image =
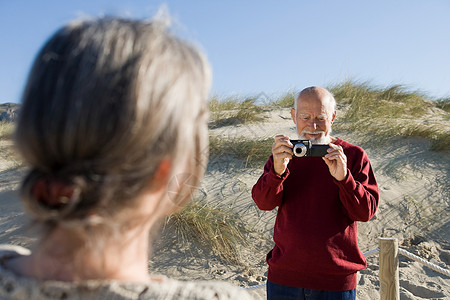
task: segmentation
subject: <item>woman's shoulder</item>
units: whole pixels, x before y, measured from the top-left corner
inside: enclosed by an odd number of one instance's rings
[[[69,300],[76,299],[95,300],[93,299],[127,300],[135,299],[148,300],[176,300],[174,299],[207,300],[213,299],[220,300],[230,300],[235,299],[248,300],[253,299],[244,289],[225,282],[205,281],[180,281],[168,279],[161,283],[139,284],[135,283],[109,282],[102,282],[90,281],[77,284],[64,282],[51,281],[39,282],[32,279],[19,278],[15,278],[5,275],[4,270],[0,270],[0,278],[5,284],[0,284],[0,299],[10,300],[29,299],[64,299]]]
[[[149,296],[157,296],[151,294],[155,292],[159,293],[161,297],[156,299],[224,299],[242,299],[244,300],[253,298],[242,288],[238,287],[226,282],[216,281],[182,281],[171,279],[167,279],[158,283],[159,288],[149,289]],[[150,297],[147,299],[155,299]]]
[[[184,281],[167,278],[162,276],[147,284],[131,283],[127,283],[116,281],[99,281],[93,280],[75,284],[75,283],[55,281],[40,281],[30,278],[20,276],[9,270],[4,264],[7,259],[23,255],[29,255],[30,251],[24,247],[9,245],[0,245],[0,299],[16,300],[21,299],[37,299],[97,299],[101,298],[115,300],[140,299],[144,300],[148,299],[152,299],[156,300],[161,299],[167,300],[172,299],[215,299],[219,300],[238,299],[252,299],[250,295],[242,288],[238,287],[226,282],[214,281]],[[62,298],[58,298],[58,294]]]

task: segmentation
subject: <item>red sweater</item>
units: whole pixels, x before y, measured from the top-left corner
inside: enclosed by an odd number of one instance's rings
[[[342,146],[347,158],[348,175],[345,180],[338,182],[331,176],[325,162],[319,157],[293,158],[289,163],[286,171],[281,177],[273,171],[273,157],[271,156],[265,166],[264,172],[252,189],[252,197],[259,208],[263,210],[272,210],[278,206],[278,210],[273,235],[275,246],[267,255],[267,262],[269,266],[268,280],[282,285],[321,290],[344,291],[356,288],[356,272],[366,267],[366,261],[357,244],[357,228],[356,221],[369,221],[375,213],[378,205],[378,187],[368,158],[363,149],[337,138],[336,144]]]

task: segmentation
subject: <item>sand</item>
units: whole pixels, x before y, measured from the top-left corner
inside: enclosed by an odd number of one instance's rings
[[[448,181],[450,170],[450,154],[429,152],[429,143],[423,139],[396,139],[385,145],[373,145],[354,134],[334,131],[333,135],[365,148],[373,166],[380,189],[380,205],[375,217],[370,222],[358,224],[358,240],[361,251],[366,252],[378,248],[378,237],[393,237],[399,240],[400,247],[448,270],[450,263],[450,186]],[[267,273],[265,255],[273,247],[272,234],[276,211],[265,212],[258,210],[252,201],[250,191],[262,171],[262,165],[257,168],[245,168],[245,163],[232,157],[223,156],[217,157],[211,156],[206,175],[197,194],[216,207],[237,212],[251,231],[246,237],[248,244],[241,247],[241,264],[224,262],[208,250],[193,242],[183,242],[172,232],[163,229],[155,242],[154,253],[150,263],[150,271],[180,279],[224,280],[244,288],[255,287],[265,282]],[[23,228],[27,221],[17,195],[17,189],[25,170],[4,156],[0,160],[0,243],[8,243],[26,246],[33,240]],[[450,299],[450,278],[401,255],[399,265],[401,299]],[[296,137],[295,128],[290,119],[289,110],[279,108],[265,111],[266,120],[261,123],[220,127],[211,130],[210,134],[222,138],[236,138],[259,139],[268,138],[280,133]],[[378,255],[367,257],[368,268],[358,273],[357,299],[379,299]],[[248,290],[257,299],[265,299],[265,287]],[[2,151],[11,145],[4,141],[0,145]]]

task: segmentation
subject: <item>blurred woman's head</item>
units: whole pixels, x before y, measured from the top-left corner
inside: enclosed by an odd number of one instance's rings
[[[31,170],[22,185],[21,192],[25,205],[33,220],[48,225],[48,229],[76,224],[79,228],[116,223],[116,217],[138,205],[137,200],[144,192],[165,189],[171,178],[184,177],[187,184],[171,184],[169,193],[165,192],[154,208],[156,219],[183,205],[191,194],[188,189],[197,186],[206,166],[208,144],[206,99],[210,84],[210,67],[203,54],[194,47],[170,34],[162,21],[137,21],[113,18],[103,18],[94,20],[78,21],[62,28],[54,34],[37,55],[25,88],[16,134],[17,147]],[[123,219],[127,226],[139,218],[139,211],[134,210],[134,215]]]

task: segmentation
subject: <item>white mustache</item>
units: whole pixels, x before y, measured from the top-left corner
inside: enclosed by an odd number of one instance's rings
[[[307,130],[303,130],[302,133],[303,134],[323,134],[326,132],[319,130],[321,131],[313,131],[315,132]]]
[[[314,135],[318,134],[319,136],[318,138],[310,136],[310,140],[312,144],[327,144],[330,142],[328,137],[325,136],[325,132],[321,130],[316,131],[304,130],[303,130],[301,135],[300,136],[301,140],[302,138],[306,138],[305,134],[310,134],[310,135],[314,134]]]

